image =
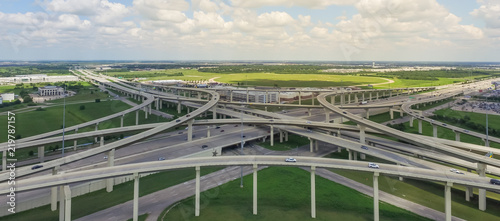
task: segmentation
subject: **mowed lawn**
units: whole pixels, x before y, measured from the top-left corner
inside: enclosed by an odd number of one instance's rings
[[[323,74],[318,72],[318,74],[286,74],[264,73],[245,73],[225,74],[201,72],[195,70],[175,69],[164,71],[154,71],[148,72],[144,71],[132,72],[123,72],[107,73],[111,76],[134,77],[141,77],[141,75],[150,75],[153,73],[158,72],[157,76],[148,77],[147,81],[158,80],[173,79],[189,81],[207,80],[213,78],[218,82],[227,83],[236,85],[239,83],[246,86],[270,86],[272,87],[276,85],[279,87],[330,87],[339,86],[364,85],[387,82],[387,80],[381,78],[375,77],[357,76],[341,75]],[[177,73],[182,72],[184,76],[162,76],[161,73],[168,74]]]
[[[164,216],[164,220],[202,220],[206,221],[225,220],[237,221],[242,220],[267,220],[271,221],[280,220],[373,220],[373,199],[352,189],[325,179],[316,175],[316,199],[317,211],[316,219],[311,218],[310,177],[310,172],[298,168],[282,167],[271,167],[258,172],[258,215],[252,215],[252,175],[244,176],[244,188],[240,188],[240,180],[238,179],[201,193],[201,209],[199,218],[194,216],[194,197],[182,201],[174,207]],[[405,210],[380,202],[380,220],[429,220]]]
[[[16,114],[16,119],[14,125],[16,128],[16,135],[20,135],[23,138],[55,130],[62,129],[63,115],[63,105],[52,107],[44,109],[44,111],[34,111]],[[99,103],[91,102],[92,103],[74,104],[66,105],[65,127],[68,127],[93,120],[119,112],[130,108],[130,106],[120,101],[104,101]],[[7,115],[0,116],[0,124],[7,125]],[[1,137],[0,141],[4,143],[8,137]],[[103,129],[102,127],[109,125],[104,122],[99,128]],[[85,106],[85,110],[80,110],[81,105]]]

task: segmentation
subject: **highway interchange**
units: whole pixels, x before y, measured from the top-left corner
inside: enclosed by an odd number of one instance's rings
[[[410,108],[420,103],[436,101],[462,94],[463,89],[459,87],[440,90],[440,96],[425,97],[411,101],[392,100],[374,105],[342,105],[341,109],[326,98],[336,95],[340,96],[338,91],[326,91],[318,95],[319,105],[302,105],[303,108],[319,108],[325,111],[327,123],[310,120],[298,120],[297,117],[240,107],[249,103],[220,101],[220,95],[213,90],[190,88],[165,87],[164,91],[177,91],[177,94],[142,89],[148,85],[143,85],[138,89],[131,85],[126,85],[117,81],[113,82],[82,69],[83,77],[91,79],[97,83],[121,92],[128,96],[140,96],[146,98],[143,103],[125,111],[66,129],[75,130],[127,114],[142,108],[150,111],[154,101],[158,107],[158,99],[191,107],[196,110],[176,121],[146,125],[140,125],[81,133],[65,136],[68,140],[86,137],[101,136],[129,131],[142,131],[136,135],[89,150],[39,164],[44,168],[32,171],[30,167],[17,168],[17,177],[27,176],[18,182],[17,188],[19,192],[48,187],[54,187],[92,180],[186,167],[200,167],[214,165],[291,165],[284,162],[282,157],[273,157],[245,156],[230,158],[229,156],[172,160],[153,162],[158,154],[153,150],[148,155],[141,152],[114,160],[115,149],[121,148],[159,134],[166,129],[186,124],[188,128],[182,135],[169,135],[169,140],[177,136],[185,146],[197,146],[199,150],[207,152],[212,150],[201,150],[200,145],[208,143],[210,147],[217,147],[222,153],[222,148],[242,142],[233,134],[215,134],[219,131],[210,128],[211,125],[237,125],[241,123],[259,126],[255,127],[245,126],[246,141],[268,137],[273,137],[277,132],[282,139],[288,132],[311,138],[311,151],[314,151],[314,142],[332,143],[337,146],[348,149],[350,154],[356,157],[358,153],[370,155],[404,166],[382,165],[380,170],[367,168],[365,163],[343,160],[330,160],[319,158],[297,158],[298,162],[292,166],[335,168],[363,171],[368,171],[376,173],[456,184],[479,188],[483,190],[500,190],[497,186],[489,184],[489,179],[484,177],[484,172],[499,175],[500,161],[455,148],[472,149],[482,152],[499,151],[490,148],[433,138],[422,139],[420,135],[409,134],[369,121],[361,116],[355,115],[344,109],[353,109],[384,108],[396,106],[416,119],[430,122],[439,125],[443,124],[421,116]],[[62,133],[62,130],[48,133],[19,140],[18,149],[57,142],[61,137],[50,137]],[[382,141],[378,143],[364,132],[387,134],[420,146],[420,148],[403,148],[393,144],[385,144],[385,148],[380,148]],[[424,156],[429,159],[434,155],[441,156],[436,160],[462,166],[469,169],[482,171],[482,177],[469,173],[462,175],[450,173],[446,167],[413,156]],[[110,156],[107,163],[102,163],[100,168],[94,166],[82,167],[83,159],[100,158],[104,152]],[[236,118],[245,117],[238,119],[192,120],[208,111]],[[357,127],[333,123],[329,120],[330,112],[357,123]],[[179,90],[187,90],[204,94],[208,99],[179,97]],[[340,132],[350,131],[354,139],[343,138]],[[8,185],[1,184],[0,192],[8,194]],[[47,173],[42,170],[53,169],[52,173],[57,175],[41,175]],[[474,136],[485,138],[483,134],[468,133]],[[6,180],[8,173],[1,173],[2,180]],[[459,128],[446,126],[458,132],[464,130]],[[180,155],[197,154],[195,152],[182,152]],[[64,164],[70,166],[61,173],[61,168]],[[367,149],[361,148],[367,145],[367,141],[373,145]],[[499,138],[490,137],[489,141],[495,141]],[[182,142],[183,137],[188,139],[188,143]],[[5,145],[1,145],[2,151],[6,152]],[[262,127],[269,128],[268,134]],[[197,141],[192,138],[193,134],[197,136]],[[286,106],[285,103],[274,106]],[[76,161],[78,166],[71,166]],[[480,190],[480,203],[482,199]]]

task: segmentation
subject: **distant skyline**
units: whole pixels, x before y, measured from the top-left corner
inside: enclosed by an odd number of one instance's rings
[[[453,61],[500,62],[500,0],[200,0],[1,0],[0,8],[0,60],[253,60],[352,61]]]

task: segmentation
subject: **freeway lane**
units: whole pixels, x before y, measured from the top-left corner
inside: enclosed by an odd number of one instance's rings
[[[500,186],[489,184],[489,178],[481,177],[473,177],[447,173],[443,171],[437,171],[433,170],[384,164],[379,164],[381,169],[376,169],[368,168],[366,162],[319,158],[315,157],[296,157],[297,161],[296,163],[285,162],[283,156],[226,156],[224,157],[207,157],[183,159],[176,159],[165,161],[151,162],[123,165],[61,174],[50,176],[42,176],[21,180],[17,183],[16,190],[18,192],[63,185],[85,181],[96,180],[127,175],[131,175],[135,173],[144,173],[183,168],[211,166],[233,166],[237,165],[250,166],[256,165],[310,167],[313,166],[317,168],[331,168],[369,172],[377,172],[391,176],[398,176],[416,179],[441,182],[449,182],[457,184],[492,190],[500,190]],[[0,194],[8,194],[10,186],[5,182],[0,185]]]

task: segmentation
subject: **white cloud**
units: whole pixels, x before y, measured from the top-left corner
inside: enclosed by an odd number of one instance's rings
[[[485,0],[487,1],[479,1],[477,2],[481,4],[480,8],[473,10],[470,14],[476,17],[484,20],[488,28],[500,28],[500,1],[495,1],[489,0],[491,1]]]
[[[360,0],[232,0],[232,5],[236,7],[251,8],[257,8],[267,6],[286,6],[288,7],[297,6],[310,8],[321,9],[331,5],[352,5]]]
[[[257,26],[264,27],[284,26],[292,23],[294,20],[289,14],[285,12],[280,12],[275,11],[268,13],[264,13],[258,16],[257,19],[257,23],[256,21]]]

